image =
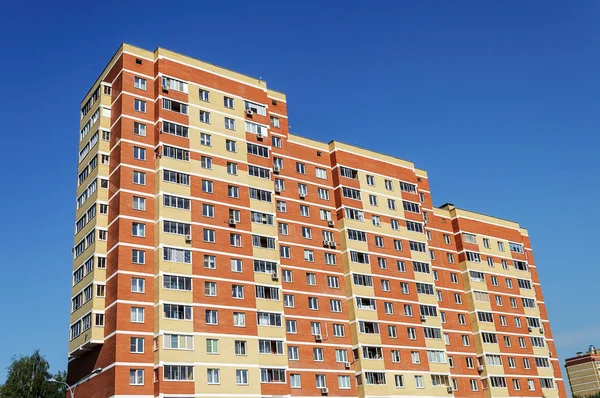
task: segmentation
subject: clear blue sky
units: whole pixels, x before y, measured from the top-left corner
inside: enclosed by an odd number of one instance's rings
[[[160,46],[267,80],[269,87],[288,93],[291,131],[322,141],[337,139],[410,160],[429,172],[435,205],[450,201],[460,207],[515,220],[529,229],[561,360],[592,343],[600,343],[600,320],[594,315],[600,276],[595,226],[600,225],[599,199],[600,55],[600,3],[593,1],[392,1],[380,2],[243,1],[178,3],[124,2],[12,2],[3,8],[0,29],[2,87],[0,97],[4,149],[0,161],[3,172],[1,203],[4,219],[0,234],[1,261],[0,299],[5,309],[0,329],[0,381],[11,356],[40,348],[56,371],[66,367],[69,301],[80,100],[123,40],[152,50]]]

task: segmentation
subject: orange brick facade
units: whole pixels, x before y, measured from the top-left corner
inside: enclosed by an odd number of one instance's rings
[[[523,397],[566,397],[528,234],[516,224],[447,206],[433,208],[427,174],[407,162],[335,142],[323,145],[288,133],[287,104],[284,95],[268,90],[262,82],[161,50],[150,52],[123,45],[96,83],[103,93],[100,131],[107,139],[86,157],[107,155],[110,159],[104,176],[100,168],[96,177],[108,179],[108,188],[99,188],[98,196],[107,195],[106,242],[105,294],[101,307],[93,306],[92,315],[103,315],[103,324],[82,325],[104,337],[71,345],[67,382],[77,385],[78,397],[256,397],[295,396],[366,397],[437,396],[476,397],[506,396]],[[189,336],[194,342],[193,350],[170,350],[166,335]],[[191,290],[166,289],[165,277],[189,278]],[[191,313],[191,319],[172,320],[164,305],[178,305]],[[191,240],[166,232],[165,221],[188,227]],[[253,352],[266,341],[282,343],[281,353]],[[190,203],[187,210],[167,208],[165,195]],[[187,128],[187,138],[165,132],[165,122]],[[188,105],[185,114],[165,109],[164,99]],[[191,259],[176,262],[167,259],[166,250],[178,249]],[[190,180],[184,185],[166,181],[167,172],[181,173]],[[187,377],[164,375],[177,366],[188,366],[193,374]],[[257,268],[256,260],[275,263],[274,275]],[[232,346],[243,340],[249,351],[235,358]],[[165,89],[163,77],[176,80],[185,90]],[[168,158],[166,148],[176,148],[188,158],[176,160]],[[281,324],[266,326],[259,313],[272,314]],[[247,153],[248,143],[264,149],[266,157]],[[132,352],[132,338],[143,339],[143,352]],[[132,308],[143,308],[143,322],[133,322]],[[198,112],[210,112],[210,123],[199,124]],[[265,287],[278,296],[266,299],[257,292]],[[270,370],[283,372],[283,380],[269,380]],[[143,237],[131,234],[138,224],[144,224]],[[132,382],[132,370],[138,369],[144,380]],[[144,252],[143,264],[134,261],[134,251]],[[249,104],[257,105],[266,112],[247,112]],[[249,175],[259,169],[270,174],[265,178]],[[263,201],[250,194],[254,188],[264,193]],[[247,123],[264,128],[262,138]],[[224,150],[229,141],[236,142],[236,151]],[[219,353],[208,352],[208,344],[217,344]],[[274,247],[263,247],[256,242],[261,238]],[[136,134],[139,125],[145,125],[145,135]],[[145,111],[137,111],[138,101],[145,102]],[[240,219],[233,225],[230,221],[237,210]],[[230,97],[236,106],[222,108]],[[359,307],[368,299],[374,308]],[[81,339],[72,328],[71,340]],[[144,185],[139,183],[139,172],[145,175]],[[143,286],[141,293],[132,287],[137,283]],[[217,325],[207,319],[216,313]],[[523,262],[525,269],[517,269],[516,261]],[[370,333],[371,324],[379,328],[377,333]],[[135,208],[143,197],[144,209]],[[207,104],[198,101],[207,94]]]

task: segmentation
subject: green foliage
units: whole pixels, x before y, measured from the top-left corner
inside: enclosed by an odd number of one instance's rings
[[[0,385],[0,398],[66,398],[66,387],[60,383],[48,382],[49,379],[54,378],[61,381],[65,380],[66,376],[66,372],[58,372],[55,376],[49,372],[49,365],[45,358],[36,350],[32,355],[14,358],[11,364],[8,368],[8,373],[6,381],[4,385]]]

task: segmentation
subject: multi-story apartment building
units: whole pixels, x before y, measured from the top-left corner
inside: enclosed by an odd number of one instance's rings
[[[567,358],[565,362],[565,367],[573,396],[576,397],[584,397],[594,395],[600,393],[600,353],[594,346],[590,346],[586,353],[578,352],[576,356],[571,358]]]
[[[153,52],[123,44],[82,101],[68,380],[85,397],[401,397],[405,396],[442,397],[566,397],[527,231],[516,223],[456,208],[450,204],[433,208],[427,173],[407,161],[335,141],[324,143],[289,134],[286,96],[267,88],[265,82],[159,48]]]

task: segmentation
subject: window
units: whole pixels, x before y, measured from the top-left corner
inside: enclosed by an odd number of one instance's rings
[[[141,223],[134,223],[136,222],[132,223],[132,236],[140,237],[144,237],[145,235],[145,224]]]
[[[188,107],[186,104],[175,101],[169,99],[163,98],[162,105],[163,105],[163,109],[172,111],[178,113],[184,114],[188,114]]]
[[[416,285],[417,293],[422,294],[433,295],[434,293],[433,285],[430,284],[417,282]]]
[[[206,341],[206,350],[207,354],[218,354],[219,352],[219,340],[217,339],[213,339],[207,338]]]
[[[204,123],[210,124],[211,115],[210,112],[202,110],[200,110],[199,113],[199,120]]]
[[[351,385],[350,376],[338,376],[338,385],[339,389],[350,389],[351,387]]]
[[[144,282],[145,282],[143,278],[137,278],[133,277],[131,280],[131,291],[137,293],[144,293],[145,289]]]
[[[261,383],[285,383],[285,369],[260,368]]]
[[[489,377],[491,387],[506,387],[506,382],[505,377],[494,376],[490,376],[492,377]]]
[[[207,371],[207,384],[220,384],[220,370],[218,369],[208,368]]]
[[[191,206],[191,202],[190,199],[182,198],[174,196],[168,195],[164,195],[163,198],[163,205],[166,207],[171,207],[186,210],[190,210]]]
[[[337,261],[336,255],[332,253],[326,253],[324,254],[325,258],[325,263],[329,265],[336,265]]]
[[[214,206],[209,204],[202,204],[202,215],[205,217],[214,218]]]
[[[411,354],[411,359],[413,364],[419,364],[420,362],[420,357],[419,352],[415,351],[412,351]]]
[[[389,280],[381,280],[381,287],[382,291],[387,292],[391,291],[390,287],[390,283]]]
[[[487,365],[492,366],[501,366],[502,364],[501,357],[500,355],[492,354],[486,354],[486,359]]]
[[[374,195],[370,194],[369,197],[369,203],[373,206],[378,206],[377,199],[378,198]]]
[[[306,174],[306,168],[305,164],[297,162],[296,163],[296,172],[302,174]]]
[[[321,348],[313,348],[313,360],[315,361],[322,362],[323,360],[323,349]]]
[[[430,268],[429,264],[421,262],[413,261],[413,270],[416,272],[429,274],[430,273]]]
[[[480,253],[476,253],[467,251],[466,254],[467,261],[476,262],[481,262],[481,258],[479,254]]]
[[[523,245],[515,243],[509,242],[509,248],[511,252],[522,253],[524,253]]]
[[[146,125],[138,122],[134,122],[134,134],[140,136],[146,136]],[[163,127],[164,125],[165,121],[164,123],[163,121]]]
[[[295,304],[294,296],[289,294],[284,294],[284,307],[290,308],[294,308]]]
[[[393,303],[389,302],[385,302],[384,305],[385,313],[390,315],[394,314],[394,312]]]
[[[265,179],[270,179],[270,170],[265,168],[251,165],[248,165],[248,175]]]
[[[146,79],[145,79],[135,76],[134,79],[134,87],[138,89],[145,90],[146,90]]]
[[[203,229],[203,238],[205,242],[211,243],[215,243],[215,239],[216,233],[215,235],[215,230],[208,229],[204,228],[206,229]]]
[[[335,338],[336,337],[344,337],[345,335],[345,329],[343,324],[333,324],[333,329]]]
[[[205,316],[206,324],[209,325],[217,325],[218,323],[218,312],[215,310],[206,310],[205,312]],[[205,285],[205,294],[207,287],[205,283]],[[209,285],[208,287],[209,291],[211,288]],[[211,293],[213,292],[208,292]]]
[[[209,102],[209,91],[203,89],[199,89],[199,99],[203,101]]]
[[[248,385],[248,370],[242,369],[236,369],[236,384],[239,385]]]
[[[244,297],[244,287],[240,285],[232,285],[232,298],[241,299],[245,298]],[[277,300],[279,299],[278,294],[277,292]],[[277,288],[276,291],[278,292]]]
[[[407,230],[415,232],[424,233],[423,224],[407,220],[406,221],[406,226]]]
[[[169,170],[163,170],[163,180],[167,182],[170,182],[189,186],[190,184],[190,176],[187,174],[177,172]],[[204,184],[203,182],[203,186],[204,188]]]
[[[465,360],[466,360],[466,364],[467,368],[474,368],[474,362],[472,357],[466,357]]]
[[[224,106],[225,108],[234,109],[234,99],[226,96],[224,96]]]
[[[130,369],[130,385],[144,385],[144,370],[140,369]]]
[[[282,142],[281,138],[273,136],[272,139],[272,146],[276,148],[282,148]]]
[[[462,340],[463,346],[470,346],[470,340],[468,335],[462,335]]]
[[[406,211],[414,213],[420,213],[420,205],[417,203],[405,201],[403,201],[403,209]]]
[[[415,382],[415,384],[416,388],[420,388],[420,389],[424,388],[424,381],[423,376],[416,375],[414,376]]]
[[[409,241],[409,246],[411,251],[416,251],[426,253],[426,247],[425,243],[412,241]]]
[[[297,333],[297,325],[295,320],[286,320],[286,333],[295,334]]]
[[[144,321],[144,309],[140,307],[131,307],[130,314],[130,321],[133,323],[143,323]]]
[[[163,275],[163,288],[173,290],[177,290],[192,291],[192,284],[191,277],[187,277],[171,275]]]
[[[275,326],[279,327],[282,325],[281,318],[281,314],[272,313],[266,312],[260,312],[260,310],[257,314],[258,325],[261,326]]]
[[[339,288],[339,278],[336,276],[327,276],[327,281],[328,287],[333,288]]]
[[[400,287],[401,285],[401,290],[402,294],[409,294],[409,287],[408,283],[404,282],[401,282]]]
[[[326,189],[322,188],[318,188],[318,195],[319,199],[328,200],[329,200],[329,191]]]
[[[189,161],[189,151],[187,150],[182,149],[164,145],[162,149],[163,149],[163,156],[177,160]]]
[[[280,119],[278,117],[270,116],[270,123],[272,127],[279,128],[280,126]]]
[[[361,195],[360,190],[355,189],[347,187],[342,187],[342,193],[343,197],[344,197],[357,200],[361,200]]]
[[[146,102],[138,99],[134,99],[134,109],[137,111],[145,113],[146,111]]]
[[[508,357],[508,362],[509,368],[516,368],[516,366],[515,359],[512,357]]]
[[[190,320],[192,319],[192,307],[190,306],[170,304],[163,304],[163,315],[165,319]]]
[[[133,172],[133,183],[136,184],[141,185],[145,185],[146,183],[146,174],[142,172],[134,171]]]
[[[245,327],[245,313],[241,312],[234,312],[233,316],[234,322],[234,326],[237,327]]]
[[[388,199],[388,208],[391,210],[396,210],[396,205],[395,200],[391,199]]]
[[[211,146],[211,135],[209,134],[204,133],[200,133],[200,144],[204,146]]]
[[[291,374],[289,375],[290,379],[290,387],[293,388],[301,388],[301,378],[300,374]]]
[[[137,264],[144,264],[145,262],[145,252],[141,250],[132,249],[132,263]]]

